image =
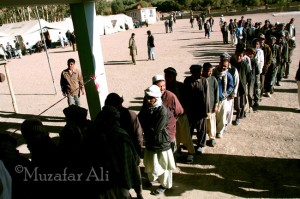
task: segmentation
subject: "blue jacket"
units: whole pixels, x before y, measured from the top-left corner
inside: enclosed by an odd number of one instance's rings
[[[227,84],[226,95],[224,91],[224,94],[223,91],[222,80],[221,79],[217,79],[219,88],[219,101],[223,101],[224,100],[230,95],[233,90],[234,86],[234,81],[232,76],[227,70],[226,74],[227,72]]]

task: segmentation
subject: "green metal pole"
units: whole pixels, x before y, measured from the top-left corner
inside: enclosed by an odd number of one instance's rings
[[[70,4],[70,8],[72,17],[78,50],[82,74],[84,79],[84,82],[91,78],[96,78],[96,85],[94,81],[92,81],[85,85],[86,94],[89,110],[90,116],[93,121],[101,109],[101,104],[104,104],[104,101],[108,93],[106,78],[105,74],[103,58],[100,40],[100,36],[96,28],[97,28],[95,20],[96,20],[95,1],[82,3]]]

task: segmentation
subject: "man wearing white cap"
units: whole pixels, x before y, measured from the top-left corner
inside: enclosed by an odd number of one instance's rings
[[[174,153],[176,150],[176,122],[179,116],[183,114],[184,111],[182,106],[175,94],[170,91],[166,90],[166,86],[165,79],[163,75],[155,75],[152,79],[152,83],[160,88],[162,96],[162,102],[165,107],[169,110],[170,114],[170,119],[168,125],[168,129],[170,137],[171,146]]]
[[[223,25],[225,21],[225,16],[224,18],[223,13],[220,18],[219,24],[220,28],[221,31]]]
[[[146,148],[144,152],[144,157],[145,173],[147,173],[149,182],[147,183],[152,186],[151,182],[153,182],[158,179],[161,185],[156,190],[151,193],[154,195],[158,195],[164,192],[172,187],[172,170],[176,168],[175,163],[174,157],[171,149],[170,140],[168,129],[170,114],[166,107],[163,105],[161,97],[161,91],[159,87],[155,85],[152,85],[145,90],[145,96],[143,105],[138,115],[141,124],[143,129],[146,143]]]

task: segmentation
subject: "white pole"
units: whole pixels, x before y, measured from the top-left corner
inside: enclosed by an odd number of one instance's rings
[[[39,23],[40,29],[42,36],[42,37],[44,44],[46,54],[48,62],[49,69],[51,74],[52,79],[55,92],[55,94],[57,94],[57,90],[55,84],[53,75],[50,62],[48,53],[46,44],[45,39],[43,35],[42,27],[41,24],[39,15],[38,10],[36,5],[36,10],[37,16]]]
[[[9,71],[6,65],[6,62],[1,62],[1,65],[4,65],[4,67],[6,75],[9,88],[10,93],[12,100],[12,102],[15,113],[19,113],[16,101],[15,95],[12,87],[12,83],[10,81],[10,76]]]

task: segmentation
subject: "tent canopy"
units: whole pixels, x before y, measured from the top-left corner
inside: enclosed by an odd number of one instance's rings
[[[113,27],[117,32],[121,31],[125,31],[127,29],[125,28],[132,29],[133,29],[133,22],[132,18],[124,14],[118,14],[116,15],[111,15],[106,17],[111,21],[112,25],[113,23]]]
[[[3,24],[0,28],[0,32],[7,35],[4,36],[10,36],[25,35],[33,33],[37,31],[40,31],[40,28],[38,20],[32,20],[30,21],[26,21],[15,23],[7,24]],[[40,20],[41,24],[42,29],[43,28],[59,30],[60,28],[42,19]]]
[[[70,18],[65,18],[63,21],[53,22],[50,24],[60,29],[65,32],[68,30],[71,32],[73,32],[74,31],[73,22],[71,18],[69,17]]]

